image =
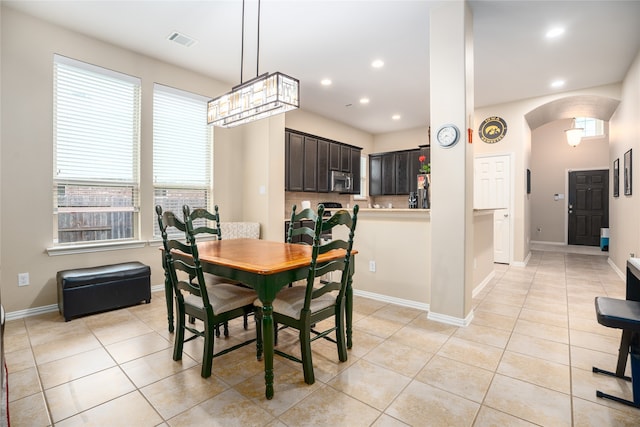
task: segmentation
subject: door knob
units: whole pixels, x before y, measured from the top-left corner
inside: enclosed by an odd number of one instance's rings
[[[509,215],[505,213],[504,216],[506,219]]]

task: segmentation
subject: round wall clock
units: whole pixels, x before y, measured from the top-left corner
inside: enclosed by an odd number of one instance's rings
[[[458,129],[455,125],[451,124],[446,124],[439,128],[436,134],[436,138],[440,146],[445,148],[449,148],[453,146],[458,142],[460,134]]]
[[[500,117],[489,117],[483,121],[479,128],[478,134],[483,142],[490,144],[498,142],[503,139],[506,134],[507,130],[507,126],[505,121]]]

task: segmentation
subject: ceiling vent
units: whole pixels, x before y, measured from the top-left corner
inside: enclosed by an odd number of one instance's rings
[[[173,32],[168,36],[168,40],[172,41],[181,45],[188,47],[192,46],[198,42],[194,39],[182,33],[177,32]]]

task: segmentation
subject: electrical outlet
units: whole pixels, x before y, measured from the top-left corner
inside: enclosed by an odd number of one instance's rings
[[[371,272],[375,272],[376,270],[376,262],[374,260],[370,260],[369,263],[369,271]]]
[[[30,284],[29,279],[29,273],[19,273],[18,276],[18,286],[26,286]]]

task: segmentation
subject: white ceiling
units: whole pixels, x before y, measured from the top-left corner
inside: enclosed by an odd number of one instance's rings
[[[429,123],[429,9],[438,5],[437,1],[371,0],[349,1],[327,0],[261,0],[259,73],[280,71],[301,80],[301,108],[375,134],[423,126]],[[620,82],[640,48],[640,0],[612,1],[499,1],[475,0],[469,2],[474,16],[475,104],[479,107],[549,94]],[[240,83],[242,0],[167,1],[155,0],[118,1],[88,0],[59,1],[3,0],[4,4],[24,12],[129,49],[209,75],[232,86]],[[244,81],[256,76],[257,0],[247,0],[245,14]],[[166,40],[174,30],[198,40],[196,44],[188,48]],[[563,37],[550,41],[545,39],[546,30],[559,24],[567,28]],[[557,79],[567,80],[563,89],[551,89],[550,82]],[[377,57],[385,61],[383,69],[373,69],[369,64]],[[322,78],[329,78],[334,82],[329,88],[319,85]],[[370,99],[369,105],[360,105],[359,99],[365,96]],[[392,114],[401,114],[401,120],[391,121]],[[203,94],[214,97],[222,94]]]

